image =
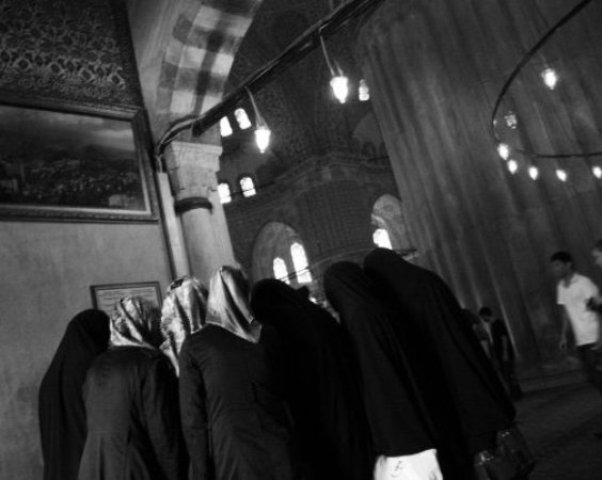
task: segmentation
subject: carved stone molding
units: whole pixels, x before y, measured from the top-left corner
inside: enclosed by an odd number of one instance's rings
[[[177,202],[192,198],[203,198],[208,200],[212,191],[217,190],[217,179],[216,174],[219,169],[219,157],[223,148],[218,146],[187,142],[173,142],[169,147],[167,153],[167,166],[173,193]]]

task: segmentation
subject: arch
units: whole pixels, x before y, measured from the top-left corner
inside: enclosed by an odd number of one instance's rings
[[[408,227],[406,221],[406,217],[402,202],[397,198],[390,194],[384,194],[375,201],[372,211],[371,218],[373,230],[384,229],[388,234],[392,248],[396,250],[407,250],[415,248],[410,240]]]
[[[183,0],[180,4],[180,11],[175,21],[171,36],[163,57],[156,94],[156,110],[163,123],[188,115],[202,113],[218,103],[222,98],[224,87],[236,53],[247,31],[262,0],[224,1],[220,2],[213,0]]]
[[[273,278],[273,262],[275,258],[282,258],[285,262],[288,272],[291,273],[295,271],[291,255],[290,248],[293,243],[297,242],[302,244],[301,238],[295,230],[290,226],[284,223],[275,221],[271,221],[262,227],[253,244],[251,273],[253,281],[257,281],[264,278]]]

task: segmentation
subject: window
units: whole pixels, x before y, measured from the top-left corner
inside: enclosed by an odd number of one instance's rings
[[[370,99],[370,95],[369,88],[365,79],[361,79],[359,83],[358,92],[358,97],[359,101],[364,102],[369,100]]]
[[[377,228],[373,233],[373,243],[379,247],[383,248],[392,249],[392,245],[391,243],[389,234],[387,230],[383,228]]]
[[[228,118],[227,117],[223,117],[220,121],[220,133],[222,137],[227,137],[231,135],[232,135],[233,131]]]
[[[290,249],[294,267],[295,269],[297,280],[300,283],[312,283],[312,277],[308,267],[308,263],[305,251],[303,247],[300,243],[296,242],[292,244]]]
[[[280,257],[276,257],[273,261],[273,269],[274,277],[279,280],[283,281],[288,284],[290,283],[288,276],[288,272],[286,264],[284,260]]]
[[[224,204],[230,203],[232,199],[229,184],[226,182],[220,182],[218,185],[218,191],[221,203]]]
[[[234,113],[238,124],[241,130],[243,130],[247,129],[251,127],[251,123],[248,116],[246,112],[243,108],[237,108]]]
[[[254,185],[253,179],[250,176],[246,176],[241,178],[239,182],[242,193],[244,197],[250,197],[256,195],[256,191]]]

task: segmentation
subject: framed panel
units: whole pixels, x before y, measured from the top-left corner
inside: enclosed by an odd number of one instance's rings
[[[93,307],[104,311],[110,315],[116,302],[122,298],[128,296],[138,296],[148,300],[159,308],[161,307],[161,292],[159,282],[154,281],[152,282],[126,283],[118,284],[92,285],[90,288]]]
[[[143,116],[140,110],[114,110],[77,106],[63,106],[0,103],[0,219],[32,219],[121,222],[157,222],[157,207],[150,167]]]

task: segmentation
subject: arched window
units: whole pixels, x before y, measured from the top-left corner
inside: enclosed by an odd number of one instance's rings
[[[305,251],[303,247],[300,243],[296,242],[292,244],[290,249],[294,267],[295,269],[297,280],[300,283],[312,283],[312,277],[308,267],[308,263]]]
[[[221,203],[224,204],[230,203],[232,199],[229,184],[226,182],[220,182],[218,185],[218,191]]]
[[[377,228],[373,233],[373,243],[379,247],[383,248],[392,249],[392,246],[389,234],[387,230],[383,228]]]
[[[239,182],[240,186],[243,196],[248,197],[250,197],[256,195],[256,191],[254,185],[253,179],[248,176],[246,176],[241,178]]]
[[[358,92],[358,97],[359,101],[364,102],[369,100],[370,99],[370,95],[369,88],[365,79],[361,79],[359,83]]]
[[[220,133],[222,137],[226,137],[230,136],[233,132],[233,131],[228,118],[227,117],[223,117],[220,121]]]
[[[274,277],[279,280],[283,281],[288,284],[290,283],[288,276],[288,272],[286,264],[284,260],[280,257],[276,257],[273,261],[273,269]]]
[[[251,127],[251,123],[248,116],[246,112],[243,108],[237,108],[234,113],[238,124],[240,129],[243,130],[247,129]]]

